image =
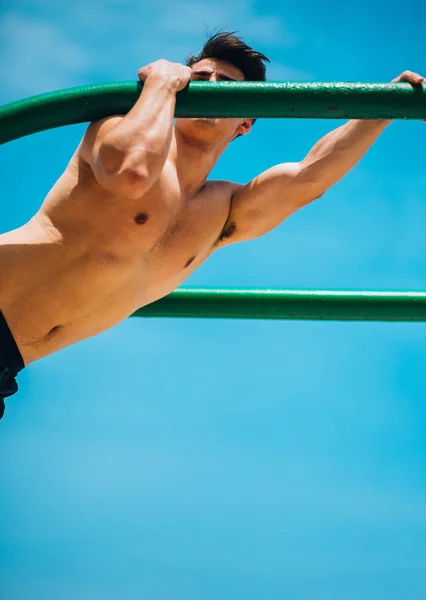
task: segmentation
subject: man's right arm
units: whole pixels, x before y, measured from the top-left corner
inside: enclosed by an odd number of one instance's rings
[[[168,155],[172,136],[172,130],[176,99],[176,93],[185,87],[191,79],[191,69],[177,63],[160,60],[139,70],[139,78],[145,82],[142,93],[130,111],[124,116],[114,116],[91,123],[86,132],[79,150],[81,158],[89,164],[98,182],[108,190],[130,198],[136,198],[146,193],[159,177]]]

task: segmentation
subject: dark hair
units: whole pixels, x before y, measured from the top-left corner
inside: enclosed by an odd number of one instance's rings
[[[270,62],[268,58],[263,54],[254,50],[232,32],[219,32],[210,36],[205,43],[200,53],[196,56],[191,54],[187,59],[187,66],[191,66],[200,61],[207,58],[214,58],[228,62],[240,69],[246,81],[265,81],[265,77],[266,67],[265,62]]]
[[[270,62],[268,58],[263,54],[256,51],[234,34],[237,32],[219,32],[209,36],[198,56],[190,54],[185,63],[190,67],[206,58],[214,58],[228,62],[232,64],[242,72],[246,81],[266,81],[266,62]],[[257,119],[253,119],[253,124],[256,120]]]

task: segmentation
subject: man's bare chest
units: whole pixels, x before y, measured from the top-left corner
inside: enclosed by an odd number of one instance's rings
[[[21,347],[27,347],[26,360],[32,360],[45,352],[44,346],[33,355],[28,348],[41,342],[51,344],[47,351],[68,345],[69,340],[83,339],[117,323],[141,306],[167,294],[177,287],[211,254],[228,218],[232,194],[230,184],[211,183],[191,197],[185,197],[172,187],[160,187],[134,202],[104,192],[84,174],[75,175],[71,172],[63,175],[52,188],[37,215],[25,227],[26,273],[3,299]],[[9,260],[11,272],[20,270],[19,232],[15,232],[16,260]]]
[[[165,179],[159,180],[148,193],[136,200],[130,200],[105,192],[88,172],[69,169],[56,183],[46,198],[42,208],[70,245],[93,248],[99,256],[103,253],[131,262],[142,257],[145,268],[155,268],[159,275],[194,267],[208,257],[219,238],[228,217],[234,184],[220,181],[207,182],[199,192],[191,196],[183,195],[177,181]]]

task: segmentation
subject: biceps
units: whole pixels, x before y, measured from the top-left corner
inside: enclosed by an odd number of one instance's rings
[[[95,171],[99,160],[99,150],[106,135],[121,121],[123,117],[119,115],[107,117],[98,121],[92,122],[87,128],[79,148],[80,157]]]
[[[277,226],[298,209],[315,199],[312,188],[304,178],[300,163],[286,163],[274,167],[266,171],[254,179],[248,184],[237,189],[232,198],[230,215],[223,231],[232,230],[232,236],[226,239],[227,243],[241,241],[258,237],[268,232]]]

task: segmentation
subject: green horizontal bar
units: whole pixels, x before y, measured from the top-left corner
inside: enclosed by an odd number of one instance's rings
[[[329,83],[253,82],[244,81],[240,82],[191,82],[188,87],[177,94],[176,117],[187,117],[319,118],[326,119],[426,119],[426,84],[413,85],[406,83],[351,83],[345,82]],[[48,129],[78,123],[93,121],[115,114],[126,114],[135,103],[143,87],[140,81],[82,86],[46,93],[8,104],[0,108],[0,143],[5,143],[18,138]]]
[[[145,317],[178,317],[250,319],[276,319],[354,321],[399,321],[422,322],[426,321],[426,293],[420,292],[364,291],[339,291],[244,289],[180,288],[168,296],[136,311],[132,316]]]

